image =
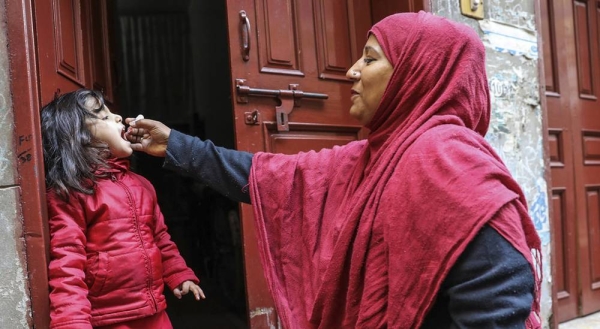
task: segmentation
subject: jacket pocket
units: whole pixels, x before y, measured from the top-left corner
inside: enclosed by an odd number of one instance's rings
[[[90,295],[97,295],[101,293],[103,289],[106,282],[108,271],[108,253],[104,252],[98,252],[98,254],[92,256],[87,260],[86,269],[86,283],[88,287],[88,291]]]

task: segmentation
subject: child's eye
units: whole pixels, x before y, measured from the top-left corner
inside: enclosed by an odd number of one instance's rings
[[[109,116],[106,116],[101,119],[102,120],[108,120],[109,118]]]

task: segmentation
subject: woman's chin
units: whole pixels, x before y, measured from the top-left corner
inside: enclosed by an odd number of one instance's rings
[[[356,106],[352,106],[350,109],[349,113],[351,117],[359,121],[360,121],[360,111],[359,111],[354,107]]]
[[[351,108],[350,112],[350,116],[354,118],[356,120],[362,125],[365,125],[366,123],[364,117],[364,113],[360,112],[354,112]]]

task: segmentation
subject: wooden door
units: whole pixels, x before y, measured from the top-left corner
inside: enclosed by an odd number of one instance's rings
[[[541,4],[543,25],[543,45],[548,119],[552,185],[553,225],[556,277],[554,281],[557,288],[557,318],[561,322],[600,310],[600,198],[600,105],[597,100],[600,84],[600,55],[598,45],[598,24],[597,11],[600,1],[543,0]]]
[[[42,0],[34,2],[34,19],[36,27],[36,37],[38,44],[38,60],[41,103],[46,104],[57,95],[83,88],[96,89],[102,91],[109,105],[114,105],[113,78],[112,63],[110,53],[108,12],[109,8],[107,0]]]
[[[343,144],[365,137],[366,133],[355,120],[349,117],[351,81],[345,77],[346,72],[360,56],[367,37],[366,33],[374,22],[393,12],[424,9],[421,2],[355,0],[351,1],[331,0],[227,0],[232,88],[232,100],[234,104],[234,120],[237,149],[253,152],[263,151],[285,153],[293,153]],[[265,281],[258,253],[251,206],[241,205],[243,228],[244,252],[250,322],[252,328],[277,328],[278,319]],[[302,90],[304,97],[293,99],[290,89]],[[276,97],[263,95],[278,93],[282,96]],[[313,99],[308,93],[320,94]]]
[[[556,276],[553,280],[557,291],[556,301],[558,305],[558,322],[577,317],[578,302],[576,238],[576,214],[573,149],[574,147],[571,126],[572,115],[570,82],[573,82],[573,73],[569,66],[575,55],[572,38],[567,31],[572,31],[572,21],[566,7],[565,1],[542,0],[543,28],[542,32],[548,120],[548,137],[549,143],[552,186],[551,200],[553,208],[553,216],[552,221],[555,246]]]
[[[581,315],[586,315],[600,310],[600,100],[600,52],[599,37],[600,19],[598,15],[600,1],[596,0],[572,1],[576,53],[577,87],[573,99],[573,116],[572,125],[574,149],[574,162],[577,203],[577,219],[579,258],[581,297]]]

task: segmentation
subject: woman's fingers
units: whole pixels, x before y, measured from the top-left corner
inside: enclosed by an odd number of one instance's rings
[[[133,143],[139,143],[144,139],[148,138],[150,136],[146,130],[142,128],[137,128],[129,127],[127,130],[125,135],[126,139]]]

